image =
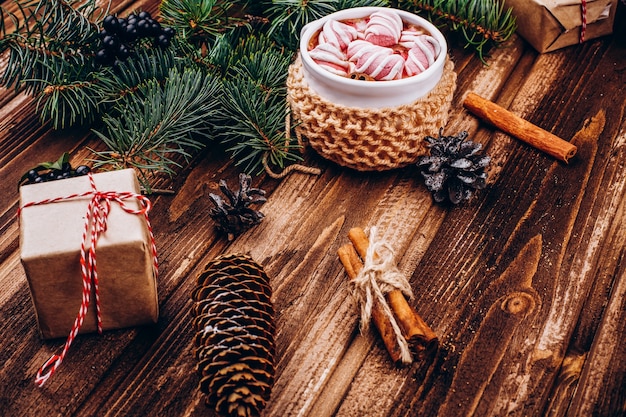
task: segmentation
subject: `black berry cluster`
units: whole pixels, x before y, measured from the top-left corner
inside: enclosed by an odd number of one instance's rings
[[[124,61],[131,55],[133,48],[138,41],[148,38],[152,38],[155,46],[166,48],[170,45],[172,39],[175,34],[175,30],[170,27],[162,27],[159,22],[152,18],[149,12],[142,11],[137,14],[131,14],[126,18],[122,18],[112,15],[106,16],[102,23],[103,27],[99,34],[102,47],[97,51],[95,56],[96,62],[102,65],[112,65],[117,61]]]
[[[81,165],[73,169],[68,162],[64,162],[61,166],[61,169],[42,169],[39,167],[29,170],[25,176],[28,184],[33,184],[51,181],[64,179],[72,177],[87,175],[90,171],[89,167],[85,165]]]

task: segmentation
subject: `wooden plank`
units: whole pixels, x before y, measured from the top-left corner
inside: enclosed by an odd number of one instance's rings
[[[622,336],[626,331],[626,273],[623,262],[623,240],[618,244],[619,252],[619,258],[618,268],[614,273],[615,279],[611,286],[611,293],[608,304],[604,310],[601,323],[583,367],[575,394],[568,412],[572,414],[585,415],[609,415],[617,410],[623,410],[624,398],[624,387],[626,383],[626,365],[623,359],[626,354],[626,344]],[[624,226],[624,205],[620,210],[618,237],[622,240],[625,232]]]
[[[621,320],[615,316],[625,311],[619,300],[623,285],[623,272],[620,272],[624,244],[623,239],[625,232],[623,219],[625,180],[622,171],[622,165],[609,162],[599,171],[600,190],[612,190],[607,193],[600,192],[593,201],[594,223],[591,235],[585,240],[590,242],[590,246],[597,246],[601,254],[597,263],[583,262],[579,268],[595,275],[594,287],[589,289],[588,295],[566,354],[563,365],[553,389],[550,403],[546,411],[555,416],[570,414],[606,414],[608,409],[622,403],[619,391],[604,390],[606,386],[623,386],[626,370],[614,357],[623,351],[624,343],[621,338],[615,339],[615,335],[621,334],[619,328]],[[623,160],[625,139],[624,112],[625,102],[618,113],[617,121],[622,123],[610,146],[611,160]],[[611,126],[606,126],[605,135],[611,137]],[[607,236],[601,243],[595,236]],[[594,382],[589,379],[580,379],[584,370],[586,378],[593,378]],[[589,357],[593,349],[600,349],[593,352],[593,358]]]
[[[414,398],[418,398],[422,401],[426,401],[425,404],[418,408],[420,414],[431,415],[437,414],[442,415],[446,415],[446,412],[450,412],[453,411],[446,408],[445,411],[440,410],[436,411],[431,411],[436,409],[435,405],[441,403],[440,399],[431,402],[424,398],[425,393],[423,392],[421,386],[416,393],[415,389],[407,388],[407,392],[403,398],[407,398],[407,401],[403,401],[396,397],[394,401],[390,401],[389,404],[394,406],[396,411],[393,415],[402,415],[407,409],[402,407],[398,407],[398,403],[405,404],[409,407]],[[349,401],[349,398],[344,401],[343,406],[346,410],[345,415],[348,415],[356,411],[361,412],[365,412],[368,410],[377,410],[370,412],[385,414],[388,412],[384,407],[372,408],[376,406],[376,405],[374,400],[368,400],[368,398],[374,398],[379,399],[382,395],[376,395],[376,392],[370,391],[370,395],[366,397],[364,396],[362,391],[358,392],[353,396],[355,397],[353,401]],[[449,325],[454,326],[457,322],[462,323],[468,320],[467,315],[463,314],[455,316],[454,313],[456,303],[451,300],[458,299],[469,299],[472,305],[475,301],[476,296],[483,296],[480,292],[476,295],[472,295],[471,292],[466,295],[458,294],[453,298],[451,297],[447,299],[451,304],[447,308],[445,313],[452,315],[452,323]],[[471,235],[475,234],[484,239],[484,236],[489,236],[487,241],[490,246],[497,246],[497,240],[493,237],[501,233],[501,230],[495,229],[499,231],[494,236],[490,236],[491,234],[486,231],[475,232],[471,229],[461,228],[462,232],[461,233],[465,238],[469,239],[469,246],[474,246],[475,248],[480,245],[480,241],[478,241]],[[353,385],[362,385],[364,390],[372,387],[374,379],[381,379],[380,375],[376,375],[368,379],[372,372],[372,369],[369,369],[366,361],[362,368],[362,372],[365,376],[354,381]],[[442,235],[444,241],[447,246],[447,251],[453,252],[458,252],[462,248],[453,244],[450,248],[450,241],[455,242],[449,237],[445,238],[447,232],[440,230],[437,237],[441,239]],[[444,256],[444,258],[436,260],[439,271],[444,270],[443,274],[455,276],[453,273],[447,272],[449,269],[440,262],[445,262],[445,251],[442,250],[440,254]],[[380,392],[398,392],[399,389],[404,387],[400,383],[396,386],[391,387],[387,386],[384,386],[384,391],[382,388]],[[463,271],[463,273],[469,273],[468,268],[463,263],[459,263],[451,271]],[[446,396],[447,390],[449,388],[440,388],[438,393],[433,393],[433,398],[441,398],[440,395]],[[438,366],[446,366],[446,370],[449,370],[455,366],[454,362],[449,363],[447,358],[445,363]],[[460,343],[457,341],[448,347],[453,351],[457,345],[465,346],[465,342]],[[532,83],[532,89],[536,88],[537,83],[534,82],[531,73],[530,80],[526,80],[529,85]],[[432,390],[434,388],[429,386],[434,382],[425,379],[422,384],[430,387],[427,387]],[[495,144],[491,142],[489,150],[491,152],[494,146],[505,148],[501,143]],[[348,403],[357,404],[361,408],[355,409],[348,408]],[[479,331],[480,327],[478,329],[474,326],[470,329],[466,330],[466,332],[471,330],[472,335]],[[474,402],[468,400],[459,402],[466,407]],[[563,173],[569,178],[577,178],[577,174],[569,174]],[[459,282],[460,286],[465,287],[470,285],[477,286],[468,282],[464,284]],[[552,73],[554,70],[554,65],[552,61],[548,66]],[[498,215],[504,218],[508,217],[506,213],[499,213]],[[484,408],[479,408],[480,412],[479,414],[488,412]],[[499,384],[503,381],[497,381],[494,385],[500,388]],[[534,92],[530,97],[541,97]],[[445,381],[447,379],[445,375],[441,375],[441,379]],[[417,404],[413,403],[413,412],[415,412]],[[511,377],[511,383],[516,383],[514,377]],[[431,321],[440,324],[439,320],[433,320],[431,317]],[[482,223],[486,220],[478,219],[478,222]],[[472,385],[474,387],[477,381],[473,380]],[[440,288],[445,288],[442,281]],[[457,413],[464,408],[460,409],[455,409]],[[429,271],[425,271],[424,275],[428,275]],[[436,301],[440,301],[439,297],[435,297]],[[497,158],[496,160],[496,166],[499,166]],[[502,208],[500,207],[496,207],[496,211]],[[500,409],[499,412],[505,412],[505,410]],[[540,77],[541,72],[535,76]],[[499,254],[497,250],[492,253]],[[524,188],[517,184],[516,187]],[[460,234],[456,230],[455,235]],[[472,256],[476,256],[476,252],[474,252]],[[511,351],[515,351],[515,348],[511,348]],[[507,401],[511,401],[507,395]],[[611,101],[609,97],[606,102]],[[502,150],[503,155],[507,153]],[[458,257],[463,256],[463,254],[459,254]],[[548,239],[551,242],[555,239]],[[529,412],[527,409],[522,412]],[[457,262],[462,262],[461,260],[457,260]],[[491,410],[497,414],[497,411]],[[371,368],[375,368],[374,364]],[[459,372],[457,368],[455,372]],[[441,369],[436,370],[441,372]],[[532,393],[532,390],[527,391]],[[361,403],[366,402],[366,405]],[[517,252],[518,248],[514,251]],[[546,84],[550,86],[550,83]],[[533,107],[527,107],[530,109]],[[418,292],[422,294],[422,291]],[[429,314],[427,312],[423,314]],[[476,335],[471,337],[477,337]],[[507,373],[503,371],[502,373]]]
[[[177,192],[172,196],[154,196],[152,217],[161,256],[160,300],[161,318],[157,326],[79,336],[59,373],[40,390],[32,382],[37,369],[64,341],[42,342],[38,336],[25,277],[18,261],[15,180],[35,161],[55,159],[66,149],[79,161],[90,156],[83,146],[99,146],[90,136],[81,131],[53,132],[37,121],[31,98],[3,91],[0,116],[0,193],[6,197],[0,204],[0,316],[6,336],[0,343],[0,382],[0,406],[2,414],[211,416],[198,389],[189,312],[195,274],[219,253],[250,253],[270,274],[277,313],[277,379],[265,415],[337,416],[350,415],[609,415],[623,411],[626,345],[619,337],[625,330],[624,214],[626,205],[624,100],[626,65],[621,47],[603,39],[540,56],[516,36],[507,46],[493,51],[487,68],[466,50],[452,49],[460,79],[446,133],[468,130],[493,158],[488,188],[458,208],[434,204],[414,167],[383,173],[357,173],[332,164],[307,151],[307,162],[323,169],[320,176],[294,174],[282,181],[256,177],[255,183],[268,191],[264,222],[230,243],[217,235],[208,214],[208,192],[215,192],[222,177],[234,185],[238,171],[223,154],[208,152],[199,156],[173,180],[163,179],[158,183]],[[392,242],[400,270],[408,276],[415,293],[414,306],[441,337],[442,345],[436,356],[403,369],[394,369],[375,331],[359,335],[357,310],[335,252],[352,226],[378,226],[384,239]],[[461,108],[462,97],[469,91],[475,91],[560,136],[580,142],[579,158],[568,167],[479,122]],[[118,2],[115,7],[156,9],[156,2]]]

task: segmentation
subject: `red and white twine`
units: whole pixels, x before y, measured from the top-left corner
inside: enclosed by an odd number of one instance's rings
[[[581,0],[581,12],[582,22],[579,42],[582,43],[585,41],[586,28],[587,24],[587,9],[586,0]]]
[[[91,172],[88,176],[92,190],[87,192],[72,194],[67,196],[26,203],[19,210],[32,206],[78,199],[91,196],[91,200],[88,205],[80,249],[80,263],[83,285],[81,306],[70,333],[60,354],[53,354],[39,370],[35,381],[40,387],[51,377],[61,364],[84,321],[90,302],[92,283],[94,287],[98,333],[102,333],[102,324],[99,291],[99,285],[96,264],[96,247],[99,236],[107,230],[107,221],[111,206],[111,202],[117,202],[122,209],[129,214],[144,215],[149,235],[155,276],[158,272],[158,265],[156,245],[148,214],[151,208],[151,204],[148,198],[140,194],[130,192],[98,191]],[[140,209],[134,209],[125,205],[125,200],[136,199],[140,205]]]

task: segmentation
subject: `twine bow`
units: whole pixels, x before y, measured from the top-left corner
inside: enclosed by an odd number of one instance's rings
[[[360,321],[361,331],[366,330],[369,325],[373,307],[375,302],[380,305],[384,313],[389,319],[401,351],[401,359],[404,364],[412,362],[409,346],[385,297],[386,294],[393,290],[399,290],[410,300],[413,296],[412,290],[407,279],[398,269],[395,263],[393,250],[387,242],[377,239],[376,228],[372,227],[370,231],[369,244],[364,262],[364,266],[355,279],[351,280],[353,288],[353,294],[361,309],[361,317]]]
[[[148,214],[151,208],[151,204],[148,198],[140,194],[130,192],[98,191],[91,172],[88,176],[91,187],[91,191],[28,203],[22,206],[17,213],[27,207],[78,199],[91,196],[85,217],[84,227],[80,249],[80,263],[83,286],[81,306],[61,353],[52,355],[39,370],[35,381],[40,387],[51,377],[61,364],[82,325],[90,303],[92,283],[94,287],[98,333],[102,334],[102,325],[98,277],[96,263],[96,247],[99,236],[107,230],[107,222],[112,202],[116,202],[126,212],[130,214],[141,215],[145,217],[150,240],[155,277],[158,272],[158,266],[156,246],[154,237]],[[139,202],[140,208],[136,209],[127,206],[125,201],[135,199]]]

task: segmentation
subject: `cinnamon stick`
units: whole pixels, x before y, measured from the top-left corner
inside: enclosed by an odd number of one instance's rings
[[[407,301],[403,293],[399,290],[393,290],[386,294],[387,300],[402,331],[403,335],[409,344],[414,354],[420,359],[438,347],[438,340],[436,335],[411,305]],[[359,228],[353,228],[348,232],[348,236],[361,258],[364,260],[369,246],[369,241],[363,229]]]
[[[554,157],[566,163],[576,154],[577,150],[576,146],[514,114],[494,103],[473,93],[469,93],[463,103],[464,107],[468,109],[471,113],[488,122],[497,128]]]
[[[394,364],[399,367],[403,365],[401,350],[389,319],[384,313],[379,303],[375,300],[372,309],[372,321],[377,329],[390,356]],[[338,250],[338,255],[350,279],[354,279],[363,267],[362,263],[354,248],[351,244],[342,245]]]
[[[393,312],[413,353],[418,360],[427,356],[438,347],[438,340],[437,336],[421,317],[408,303],[401,291],[395,290],[388,293],[386,297]]]

